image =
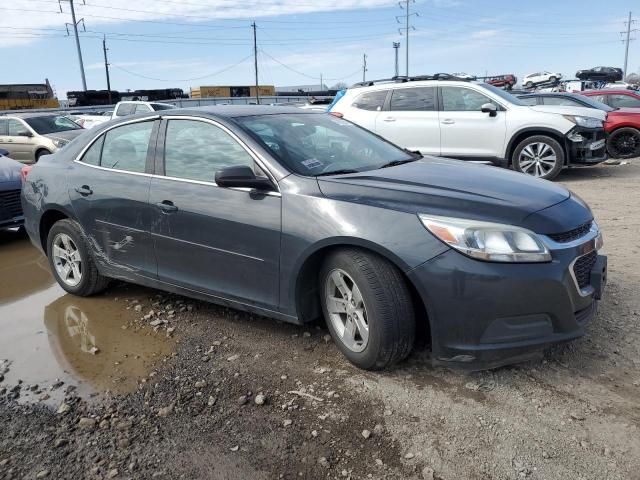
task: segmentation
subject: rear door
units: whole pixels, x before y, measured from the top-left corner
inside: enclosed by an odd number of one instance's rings
[[[122,278],[134,278],[138,276],[155,278],[157,272],[152,240],[149,231],[155,212],[149,205],[149,192],[159,119],[145,119],[118,125],[97,137],[74,164],[68,179],[68,188],[73,208],[95,252],[97,258],[109,275]]]
[[[274,192],[260,193],[239,189],[218,187],[215,183],[215,172],[225,167],[245,165],[252,167],[257,175],[266,176],[266,171],[260,166],[256,156],[226,127],[212,120],[189,117],[169,117],[163,123],[158,155],[164,160],[157,175],[152,179],[150,203],[154,210],[154,219],[151,230],[158,262],[158,276],[161,281],[218,297],[239,301],[270,309],[276,309],[278,305],[281,228],[281,197],[274,184]]]
[[[502,107],[490,98],[475,90],[465,86],[444,86],[440,88],[442,100],[442,109],[440,113],[440,121],[441,155],[457,158],[477,160],[490,160],[500,158],[504,149],[506,130],[506,113]],[[481,106],[487,103],[492,103],[499,108],[495,117],[481,111]]]
[[[419,87],[397,88],[392,91],[387,109],[379,114],[376,120],[376,132],[390,141],[404,148],[430,155],[440,155],[440,132],[439,115],[437,107],[437,87],[426,86],[428,87]]]
[[[376,131],[376,121],[385,104],[389,90],[372,91],[364,92],[356,96],[353,100],[345,98],[341,102],[353,102],[342,112],[346,119],[355,123],[371,131]],[[334,110],[340,112],[340,103]]]

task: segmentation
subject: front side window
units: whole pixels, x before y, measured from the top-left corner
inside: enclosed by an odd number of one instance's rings
[[[622,95],[616,94],[618,95],[609,95],[609,103],[612,107],[617,108],[635,108],[640,107],[640,99],[627,95]]]
[[[397,89],[393,91],[390,104],[390,110],[395,111],[436,111],[436,89],[433,87],[420,87],[418,88],[409,88]]]
[[[374,111],[378,111],[382,110],[387,95],[387,91],[385,90],[383,91],[379,91],[364,93],[358,96],[354,101],[352,105],[354,107],[363,110]]]
[[[34,117],[25,118],[25,121],[29,126],[39,134],[42,135],[80,129],[83,128],[68,118],[64,116],[48,115],[50,116]]]
[[[543,100],[545,105],[568,106],[585,106],[570,98],[564,97],[544,97]]]
[[[211,182],[215,180],[215,172],[226,167],[246,165],[253,168],[257,175],[261,174],[252,157],[237,141],[221,128],[206,122],[191,120],[168,120],[165,144],[165,175],[171,177]]]
[[[8,136],[18,136],[22,134],[28,133],[28,129],[24,125],[23,123],[18,120],[14,119],[8,119]]]
[[[521,99],[524,103],[529,106],[534,106],[538,104],[537,99],[536,97],[526,97]]]
[[[482,106],[487,103],[491,103],[496,104],[491,99],[473,90],[467,88],[453,87],[448,87],[444,86],[442,89],[443,111],[480,111]]]
[[[148,149],[154,122],[149,121],[120,126],[108,131],[105,135],[100,164],[102,167],[141,173],[145,172]]]
[[[306,176],[314,176],[339,171],[363,171],[377,169],[391,162],[400,161],[412,161],[413,157],[406,152],[366,130],[347,121],[327,114],[281,114],[239,117],[236,121],[264,145],[278,161],[294,172]]]

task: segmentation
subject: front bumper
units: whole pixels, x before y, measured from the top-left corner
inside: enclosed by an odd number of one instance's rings
[[[412,270],[409,275],[426,305],[432,336],[433,363],[460,367],[472,370],[491,368],[540,357],[544,349],[554,344],[568,341],[583,336],[586,326],[596,313],[597,303],[606,282],[606,258],[597,254],[598,243],[594,234],[567,245],[553,244],[553,262],[536,264],[512,264],[483,262],[469,258],[454,250],[450,250]],[[573,269],[576,259],[589,255],[587,283],[579,286]]]
[[[567,163],[569,166],[574,165],[594,165],[605,161],[608,157],[606,147],[606,135],[603,128],[587,128],[576,126],[565,136],[566,144],[566,149],[568,156]]]

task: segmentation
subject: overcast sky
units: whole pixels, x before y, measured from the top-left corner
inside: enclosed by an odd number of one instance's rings
[[[367,53],[368,78],[384,78],[393,75],[393,41],[401,41],[400,72],[405,72],[405,35],[399,35],[396,17],[405,13],[394,0],[136,0],[75,0],[77,19],[84,18],[86,32],[81,32],[81,43],[89,89],[106,89],[101,38],[106,35],[110,59],[112,88],[119,90],[149,88],[189,87],[203,85],[243,85],[254,83],[251,21],[256,21],[258,34],[260,83],[282,85],[319,84],[321,73],[329,87],[339,81],[351,83],[362,79],[362,56]],[[623,67],[624,53],[621,34],[629,11],[637,1],[613,0],[605,3],[592,0],[518,2],[511,0],[418,0],[410,5],[414,29],[410,33],[410,73],[463,72],[477,75],[511,73],[518,76],[546,69],[572,77],[577,69],[603,65]],[[74,38],[66,35],[65,22],[71,22],[69,3],[63,0],[61,13],[56,0],[0,0],[0,83],[39,83],[48,78],[62,99],[68,90],[82,89]],[[631,42],[629,72],[640,70],[640,42]],[[640,21],[632,26],[640,29]]]

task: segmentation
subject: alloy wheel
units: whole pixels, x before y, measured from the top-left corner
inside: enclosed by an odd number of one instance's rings
[[[82,262],[80,252],[77,246],[71,237],[64,233],[59,233],[54,238],[52,244],[52,249],[53,263],[58,276],[63,282],[69,286],[74,287],[78,285],[82,278]]]
[[[524,173],[537,177],[543,177],[547,175],[556,167],[557,157],[553,148],[549,145],[543,142],[536,142],[528,145],[520,152],[519,160],[520,170]]]
[[[330,322],[340,341],[350,350],[357,353],[362,351],[367,347],[369,336],[369,326],[366,307],[360,290],[351,277],[344,270],[336,269],[331,271],[327,278],[325,288],[325,300]]]
[[[619,134],[613,143],[614,148],[616,156],[626,157],[627,156],[631,156],[635,154],[640,146],[640,142],[639,137],[631,133],[625,133],[623,134]]]

